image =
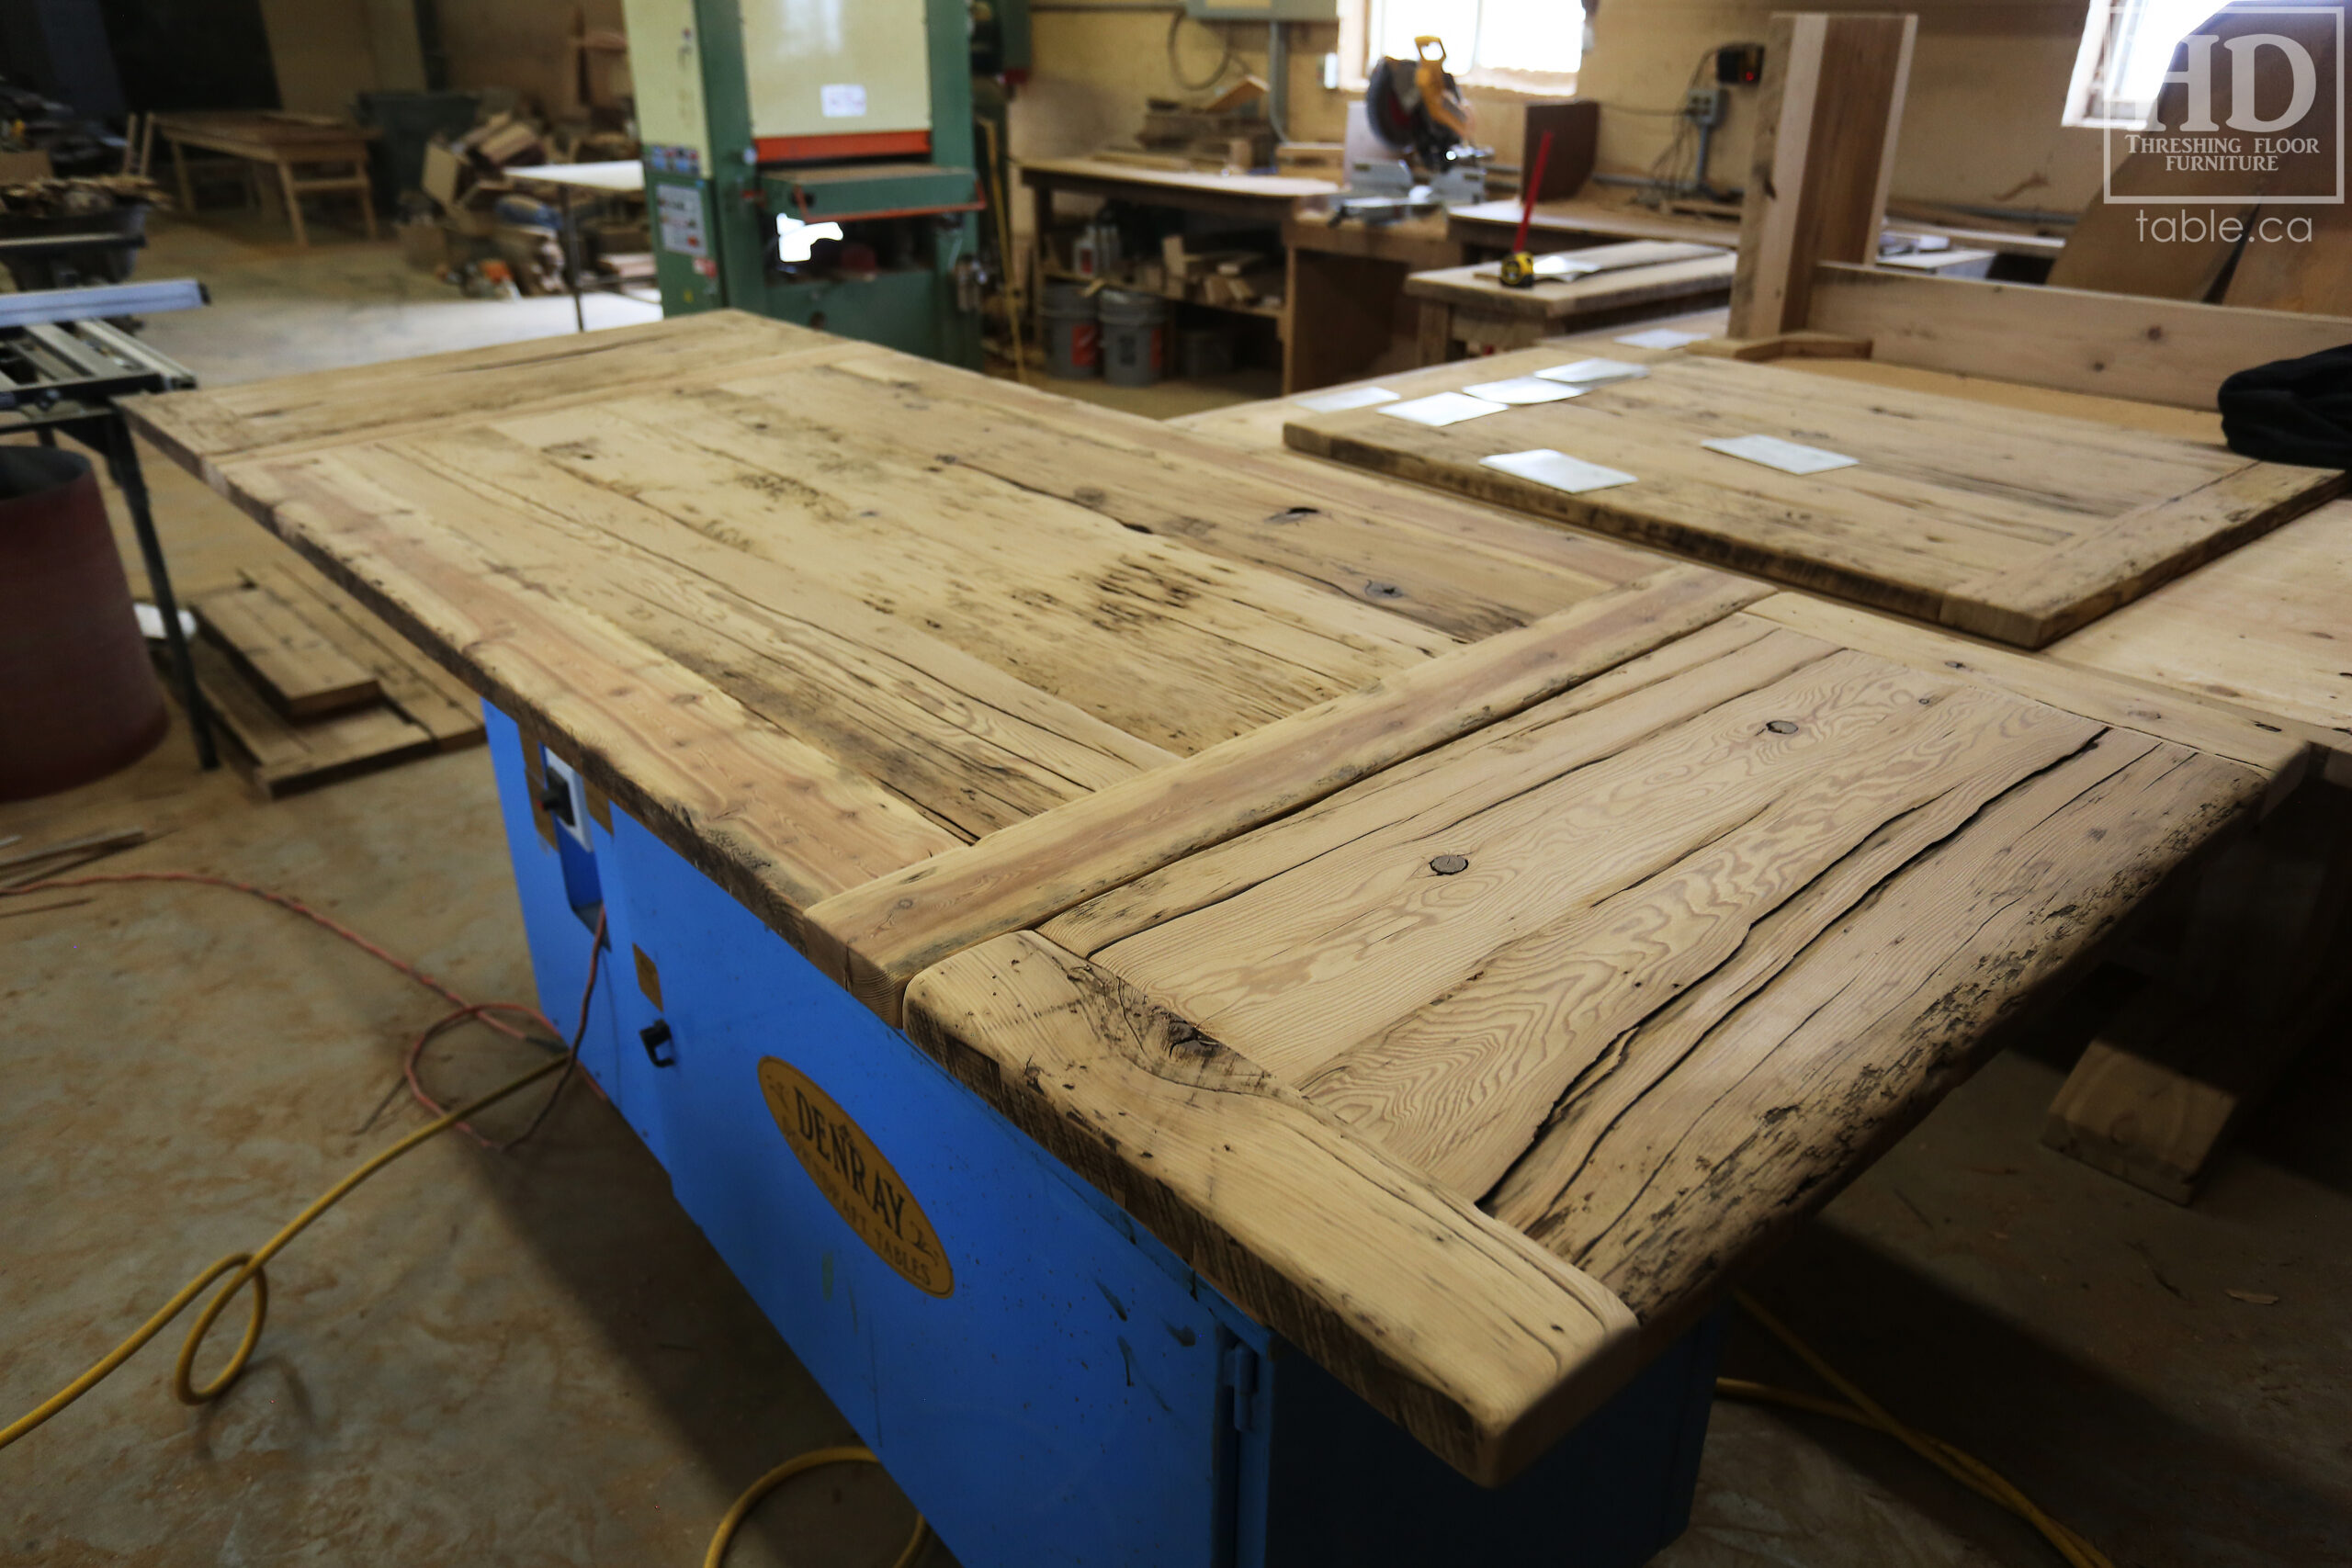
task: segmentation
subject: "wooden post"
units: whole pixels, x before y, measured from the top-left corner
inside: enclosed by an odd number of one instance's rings
[[[1757,134],[1748,178],[1728,333],[1733,339],[1762,339],[1806,327],[1814,267],[1822,261],[1861,263],[1873,261],[1887,194],[1916,30],[1913,15],[1776,14],[1770,24]]]

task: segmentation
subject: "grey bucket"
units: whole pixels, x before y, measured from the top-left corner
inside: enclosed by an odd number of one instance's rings
[[[1047,352],[1047,374],[1065,379],[1091,378],[1101,372],[1100,336],[1096,300],[1081,284],[1049,283],[1045,289],[1040,310]]]
[[[1155,384],[1164,374],[1168,301],[1158,296],[1118,290],[1105,290],[1100,297],[1103,376],[1110,384],[1125,387],[1146,387]]]

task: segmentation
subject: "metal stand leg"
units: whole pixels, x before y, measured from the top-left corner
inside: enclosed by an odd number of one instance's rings
[[[574,304],[576,331],[584,332],[584,310],[582,296],[577,233],[573,219],[573,198],[571,187],[567,184],[561,187],[561,207],[567,285]]]
[[[220,765],[209,712],[197,683],[193,664],[159,539],[153,525],[148,495],[131,433],[120,412],[113,411],[96,422],[109,472],[123,493],[141,549],[153,599],[164,621],[164,635],[201,768],[209,771]]]

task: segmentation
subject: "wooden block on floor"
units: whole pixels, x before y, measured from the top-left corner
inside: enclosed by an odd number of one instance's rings
[[[228,656],[208,639],[198,638],[190,645],[199,688],[217,725],[232,739],[233,756],[256,789],[270,800],[438,750],[434,734],[383,703],[301,724],[288,721],[248,683]]]
[[[2179,961],[2125,1006],[2092,1043],[2049,1108],[2043,1143],[2176,1203],[2189,1202],[2233,1130],[2352,990],[2352,793],[2316,782],[2308,784],[2250,834],[2214,858],[2198,886]]]
[[[439,750],[453,750],[481,743],[485,736],[478,697],[465,685],[307,564],[290,560],[287,564],[243,568],[248,584],[271,591],[280,601],[298,607],[306,621],[345,656],[370,671],[384,701],[433,736]]]
[[[321,634],[297,608],[265,585],[251,584],[205,595],[194,603],[206,631],[252,687],[287,719],[301,722],[370,705],[381,699],[378,679]]]

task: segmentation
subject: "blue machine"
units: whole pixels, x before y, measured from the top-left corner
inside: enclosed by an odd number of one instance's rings
[[[1652,1555],[1685,1528],[1711,1397],[1720,1325],[1702,1325],[1506,1488],[1472,1484],[1220,1294],[1131,1220],[831,981],[736,901],[491,709],[488,731],[542,1006],[556,1023],[573,1028],[595,919],[607,920],[604,976],[592,1002],[582,1062],[669,1173],[677,1198],[867,1444],[964,1564],[1272,1568],[1293,1564],[1540,1563],[1625,1568]]]

